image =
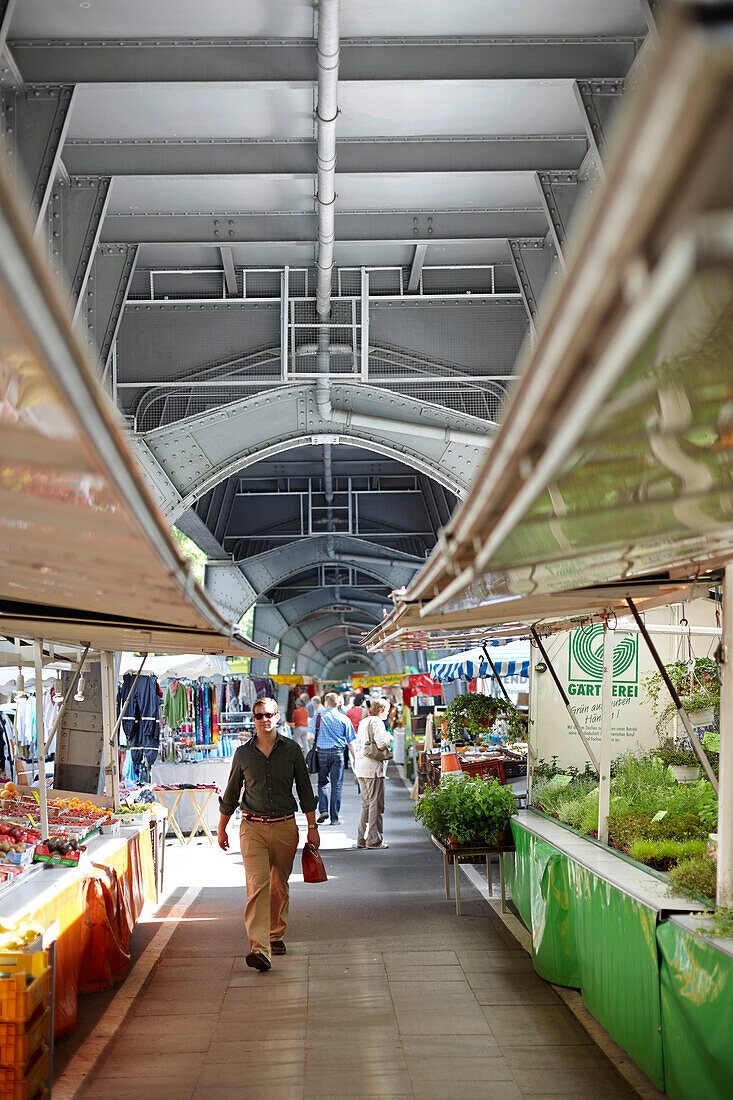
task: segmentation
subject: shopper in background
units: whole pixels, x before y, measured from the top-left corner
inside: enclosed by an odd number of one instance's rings
[[[357,848],[385,849],[389,846],[383,841],[384,790],[387,762],[377,760],[365,755],[365,748],[371,738],[379,749],[386,749],[391,742],[384,721],[389,709],[389,700],[379,699],[372,702],[369,715],[360,722],[356,739],[354,762],[354,769],[360,789],[362,804],[357,833]]]
[[[358,731],[359,725],[363,718],[369,714],[368,710],[364,705],[364,696],[360,693],[356,693],[353,698],[353,702],[347,714],[352,723],[355,733]]]
[[[332,825],[343,824],[339,816],[341,801],[344,771],[344,751],[347,747],[353,758],[355,734],[351,723],[347,716],[337,709],[338,695],[332,692],[325,695],[324,706],[311,722],[309,728],[309,737],[316,742],[319,766],[318,775],[318,823],[324,823],[329,816],[329,801],[326,790],[330,782],[330,821]]]
[[[241,798],[242,812],[240,843],[246,878],[246,904],[244,917],[250,948],[245,964],[262,972],[271,969],[271,956],[286,954],[284,939],[289,913],[289,880],[299,840],[299,833],[294,814],[297,807],[292,788],[295,783],[301,809],[308,820],[307,842],[319,848],[320,842],[315,816],[316,801],[300,746],[277,733],[279,706],[272,697],[262,697],[253,704],[255,736],[235,751],[226,790],[220,800],[219,847],[228,851],[227,825]]]
[[[316,694],[306,702],[306,707],[309,717],[309,721],[314,718],[321,708],[321,699],[319,695]]]
[[[292,719],[293,733],[293,738],[298,744],[305,754],[308,750],[308,734],[309,716],[306,704],[308,700],[307,695],[301,695],[297,700],[297,704],[293,711]]]

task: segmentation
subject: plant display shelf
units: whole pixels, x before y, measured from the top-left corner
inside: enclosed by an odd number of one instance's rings
[[[513,841],[495,845],[465,845],[453,847],[431,833],[431,840],[443,856],[446,899],[451,900],[449,864],[453,863],[454,875],[456,915],[461,916],[460,877],[459,863],[463,857],[485,856],[487,868],[487,885],[489,896],[493,896],[493,888],[491,874],[491,855],[498,854],[499,861],[501,902],[502,912],[506,914],[506,884],[504,864],[504,853],[516,851]]]
[[[506,869],[511,898],[531,934],[534,969],[549,982],[579,989],[586,1007],[651,1080],[673,1100],[713,1100],[733,1094],[733,1055],[730,1050],[728,1022],[733,1011],[733,945],[695,935],[702,903],[670,892],[665,877],[533,810],[518,813],[511,822],[517,856]]]

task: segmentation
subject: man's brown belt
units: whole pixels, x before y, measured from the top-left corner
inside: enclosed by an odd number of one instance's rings
[[[267,823],[269,824],[282,822],[294,818],[294,814],[290,814],[277,817],[268,817],[251,813],[247,811],[242,811],[242,819],[259,823]]]

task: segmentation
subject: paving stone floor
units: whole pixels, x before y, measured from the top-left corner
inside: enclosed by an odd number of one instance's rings
[[[306,885],[294,877],[286,956],[274,959],[271,972],[260,974],[245,967],[247,948],[243,925],[243,870],[239,853],[191,852],[192,875],[203,859],[222,862],[215,886],[204,886],[171,937],[157,965],[118,1032],[80,1091],[87,1100],[105,1100],[123,1090],[150,1100],[302,1100],[355,1097],[416,1097],[420,1100],[584,1098],[601,1100],[634,1095],[551,988],[533,972],[532,962],[465,878],[462,887],[463,914],[459,919],[444,895],[442,862],[423,828],[415,823],[404,787],[396,779],[388,781],[385,833],[389,851],[363,851],[352,848],[359,799],[347,773],[343,812],[345,827],[322,827],[329,884]]]

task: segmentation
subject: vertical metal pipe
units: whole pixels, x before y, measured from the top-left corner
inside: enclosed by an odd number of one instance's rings
[[[603,675],[601,693],[601,745],[598,833],[599,842],[608,844],[608,817],[610,805],[610,775],[612,751],[613,659],[613,652],[615,644],[615,631],[604,624]]]
[[[319,218],[317,272],[317,312],[322,316],[329,316],[331,305],[331,279],[335,233],[335,219],[334,215],[335,197],[336,135],[339,54],[339,0],[318,0],[318,95],[316,111],[317,131],[317,201]]]
[[[33,644],[34,654],[35,679],[36,721],[37,751],[39,779],[39,797],[41,840],[48,839],[48,821],[47,794],[45,778],[45,737],[43,711],[43,679],[42,642],[36,639]]]
[[[720,704],[719,806],[718,812],[717,905],[729,907],[733,904],[733,564],[725,567],[723,586],[722,631],[720,654],[722,669]]]

